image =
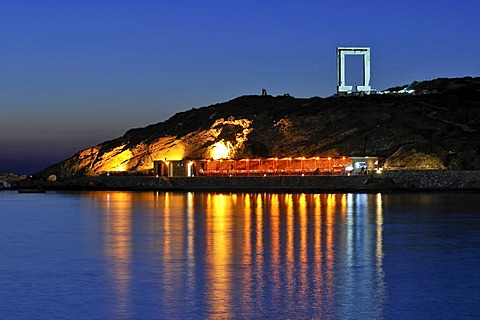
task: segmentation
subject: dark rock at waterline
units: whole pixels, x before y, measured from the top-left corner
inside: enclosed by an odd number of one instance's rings
[[[392,178],[386,177],[378,177],[374,175],[370,175],[364,182],[368,187],[372,188],[385,191],[397,189],[401,188],[405,188],[408,187],[403,184],[397,184]]]
[[[27,175],[19,175],[12,173],[0,173],[0,189],[9,189],[14,188],[18,185],[20,181],[27,179]]]

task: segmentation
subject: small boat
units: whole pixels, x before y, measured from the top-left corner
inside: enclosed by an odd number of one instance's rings
[[[18,189],[18,193],[46,193],[46,190],[44,189]]]

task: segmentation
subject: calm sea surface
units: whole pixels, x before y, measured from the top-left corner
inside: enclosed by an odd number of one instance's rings
[[[2,191],[0,195],[0,319],[118,319],[267,318],[378,319],[480,319],[480,194],[253,194],[94,192],[30,194]]]

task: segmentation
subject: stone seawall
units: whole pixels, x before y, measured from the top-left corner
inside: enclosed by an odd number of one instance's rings
[[[229,190],[275,192],[346,192],[350,191],[355,192],[366,192],[374,189],[372,184],[366,183],[368,176],[307,176],[303,177],[299,176],[282,176],[268,177],[210,177],[188,178],[175,178],[170,181],[174,189],[193,190]]]
[[[35,188],[77,190],[142,190],[189,191],[247,191],[252,192],[256,191],[263,192],[396,192],[419,191],[457,191],[480,192],[480,171],[386,171],[380,174],[349,176],[277,176],[255,177],[182,177],[160,178],[140,176],[112,176],[82,177],[56,181],[24,180],[19,183],[18,188]]]
[[[434,170],[429,171],[419,170],[417,171],[386,171],[382,173],[383,177],[392,179],[395,184],[403,189],[420,190],[429,190],[433,191],[438,190],[455,190],[476,191],[480,191],[480,170],[460,171]]]

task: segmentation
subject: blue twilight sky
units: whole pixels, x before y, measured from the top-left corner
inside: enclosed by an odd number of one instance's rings
[[[264,86],[273,95],[288,93],[297,97],[328,96],[334,93],[336,84],[336,67],[335,50],[337,46],[370,46],[372,51],[372,87],[377,89],[440,77],[478,76],[480,72],[480,0],[364,1],[308,0],[172,0],[168,1],[140,0],[0,0],[0,172],[30,173],[71,156],[77,151],[120,136],[128,129],[163,121],[179,111],[225,101],[246,94],[259,94]],[[361,66],[357,57],[348,57],[347,71],[348,83],[359,84]]]

